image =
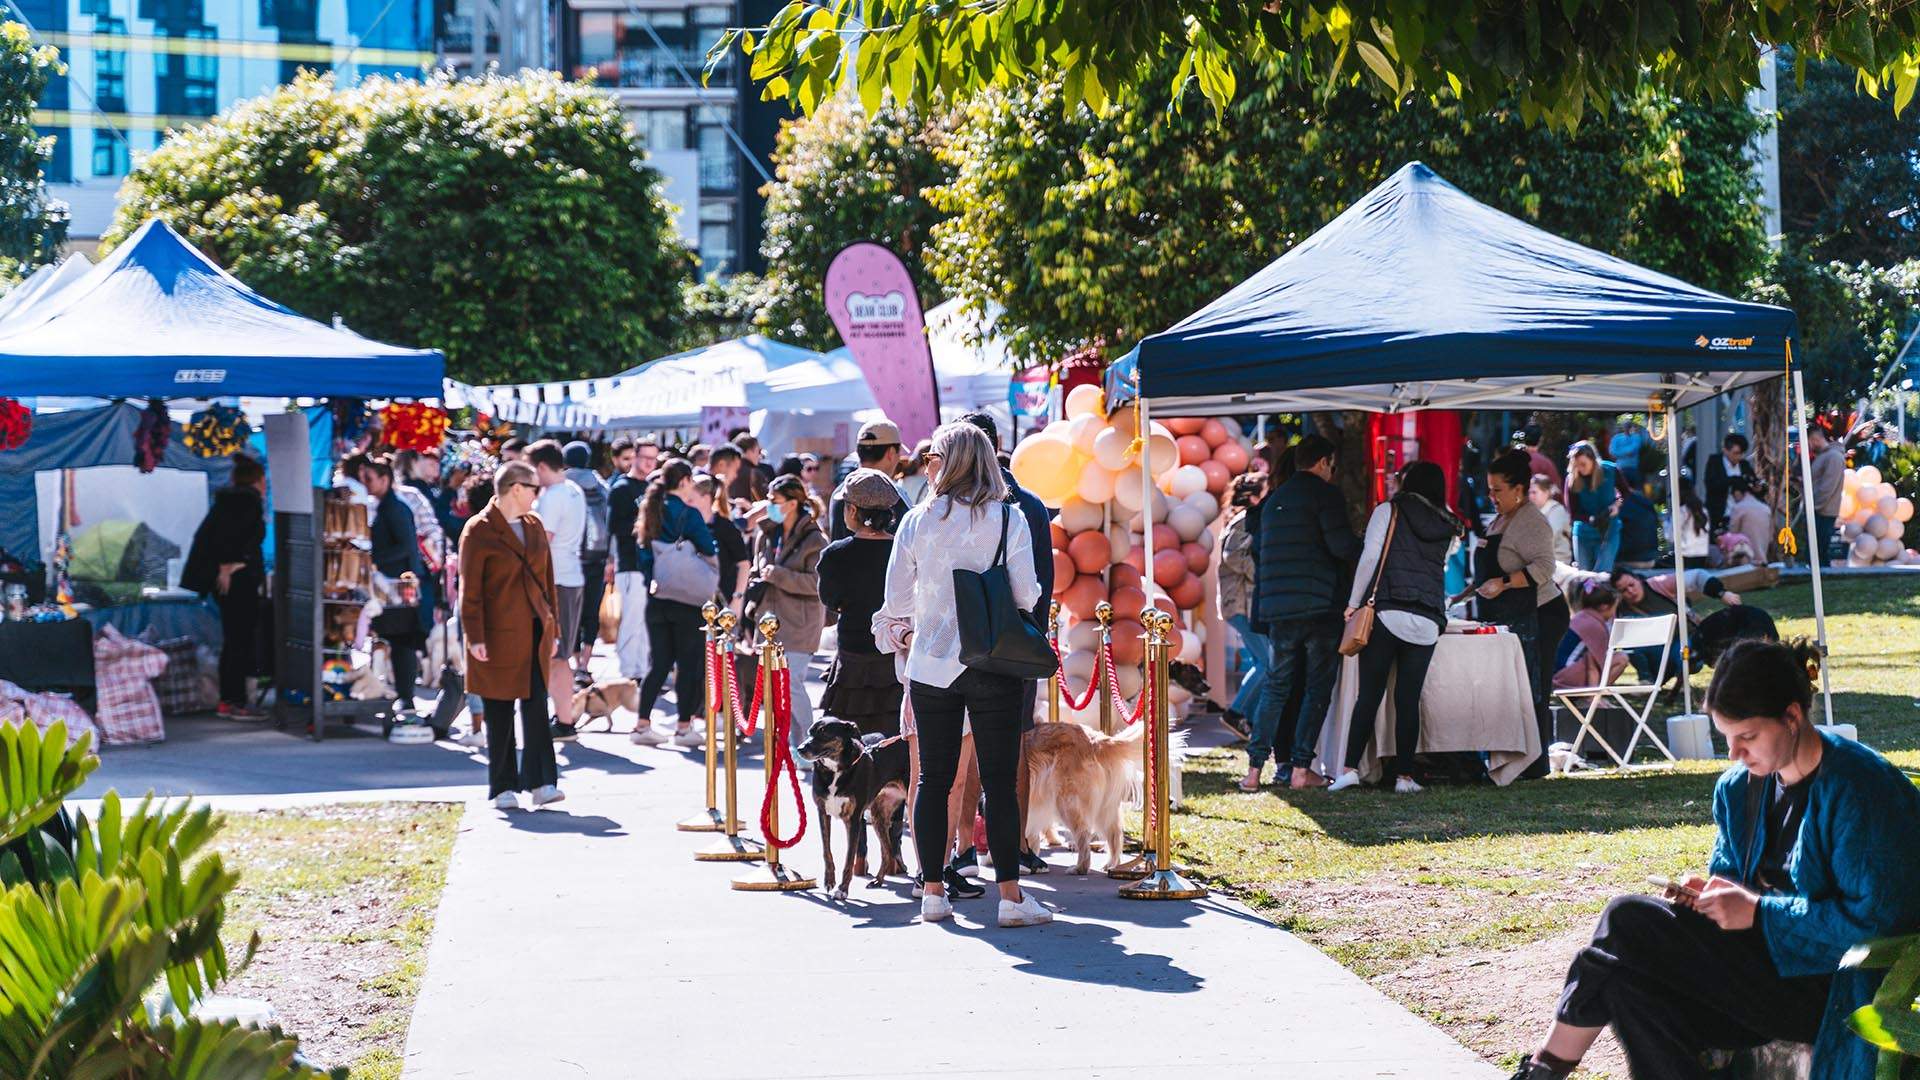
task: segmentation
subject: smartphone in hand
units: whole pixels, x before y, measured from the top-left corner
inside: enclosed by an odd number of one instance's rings
[[[1661,890],[1668,899],[1678,899],[1697,900],[1700,895],[1699,890],[1661,875],[1649,875],[1646,879],[1648,883]]]

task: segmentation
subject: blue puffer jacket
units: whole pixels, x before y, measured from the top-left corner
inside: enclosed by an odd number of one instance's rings
[[[1814,1050],[1813,1073],[1824,1080],[1871,1080],[1875,1070],[1876,1050],[1847,1027],[1847,1016],[1870,1001],[1883,975],[1880,971],[1838,970],[1846,950],[1870,940],[1920,930],[1920,789],[1878,753],[1860,744],[1823,734],[1824,756],[1814,776],[1797,844],[1787,862],[1795,892],[1762,897],[1756,918],[1778,973],[1784,977],[1833,975],[1829,1000]],[[1755,881],[1765,845],[1764,823],[1749,820],[1748,788],[1752,780],[1744,766],[1734,766],[1721,776],[1714,793],[1715,842],[1711,862],[1711,873],[1749,883]]]

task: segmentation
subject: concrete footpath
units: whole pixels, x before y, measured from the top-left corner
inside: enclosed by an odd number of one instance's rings
[[[1231,902],[1129,902],[1103,876],[1071,877],[1060,866],[1026,885],[1058,913],[1050,926],[1001,930],[992,897],[957,903],[957,921],[923,926],[904,880],[875,891],[856,881],[849,901],[835,905],[820,891],[786,894],[733,891],[729,879],[757,864],[695,863],[691,854],[713,838],[673,828],[703,803],[700,758],[673,748],[631,748],[624,735],[590,734],[565,750],[567,800],[552,811],[502,813],[475,799],[464,816],[405,1053],[408,1080],[471,1078],[782,1077],[1106,1077],[1493,1078],[1494,1069],[1312,948]],[[812,822],[788,862],[811,875],[822,865]],[[742,775],[757,790],[758,768]]]

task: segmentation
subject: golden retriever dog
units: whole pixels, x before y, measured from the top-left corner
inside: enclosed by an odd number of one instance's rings
[[[1118,864],[1123,842],[1121,807],[1126,800],[1139,797],[1142,777],[1141,754],[1145,724],[1131,726],[1110,737],[1077,723],[1040,723],[1026,736],[1028,768],[1031,772],[1027,840],[1031,849],[1041,850],[1056,824],[1064,827],[1077,858],[1071,872],[1080,876],[1089,873],[1093,843],[1100,842],[1107,853],[1107,869]]]
[[[576,725],[583,728],[589,720],[605,718],[610,731],[613,726],[612,717],[615,710],[623,707],[637,714],[639,698],[639,684],[633,679],[619,679],[594,684],[575,693],[573,704]]]

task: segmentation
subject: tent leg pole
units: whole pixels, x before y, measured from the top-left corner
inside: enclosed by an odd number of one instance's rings
[[[1150,425],[1148,400],[1143,396],[1138,399],[1137,422],[1138,430],[1137,434],[1141,444],[1140,459],[1140,476],[1142,488],[1143,556],[1143,590],[1151,607],[1155,597],[1156,585],[1154,574],[1153,524],[1151,512],[1154,490],[1153,479],[1150,467]],[[1138,618],[1140,613],[1122,612],[1115,616]]]
[[[1799,458],[1809,550],[1809,558],[1816,624],[1816,638],[1821,656],[1820,672],[1821,692],[1825,722],[1830,727],[1833,723],[1831,694],[1827,658],[1827,649],[1821,559],[1824,553],[1817,550],[1817,533],[1810,460],[1808,416],[1802,371],[1794,368],[1792,389],[1796,405],[1797,424],[1801,433]]]
[[[1666,434],[1670,496],[1670,512],[1674,541],[1675,600],[1678,611],[1677,627],[1680,647],[1680,680],[1682,689],[1684,714],[1692,714],[1689,654],[1690,650],[1690,630],[1684,560],[1680,545],[1680,515],[1682,511],[1682,481],[1680,477],[1679,411],[1669,397]]]

